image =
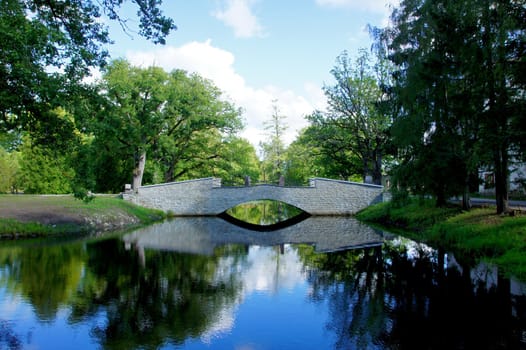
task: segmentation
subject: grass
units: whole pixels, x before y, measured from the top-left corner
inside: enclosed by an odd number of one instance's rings
[[[14,219],[10,219],[0,218],[0,232],[3,234],[1,235],[18,237],[29,236],[36,236],[52,234],[58,234],[68,232],[73,230],[73,227],[45,225],[35,222],[20,222]]]
[[[162,211],[149,209],[137,206],[114,195],[101,195],[96,197],[91,201],[87,203],[77,199],[70,195],[49,195],[0,195],[0,235],[7,238],[16,237],[38,236],[71,233],[81,233],[97,231],[103,231],[147,224],[162,219],[166,216]]]
[[[436,208],[431,201],[422,202],[417,200],[412,200],[407,206],[396,207],[391,203],[383,203],[366,209],[357,215],[359,219],[367,222],[379,224],[389,229],[394,228],[404,235],[416,240],[425,242],[431,246],[442,247],[453,252],[455,256],[477,261],[487,261],[496,264],[504,275],[512,275],[522,280],[526,280],[526,215],[522,214],[513,217],[497,215],[494,208],[477,208],[463,213],[458,207]]]
[[[407,205],[401,206],[397,206],[390,202],[381,203],[370,207],[358,213],[357,217],[361,220],[380,224],[386,226],[413,231],[420,233],[424,231],[436,223],[444,221],[444,220],[461,212],[460,208],[453,206],[442,208],[437,208],[432,200],[419,200],[415,199],[410,201]]]

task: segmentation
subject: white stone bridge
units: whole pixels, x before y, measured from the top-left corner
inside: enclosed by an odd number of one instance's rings
[[[125,192],[123,198],[141,206],[163,210],[177,216],[207,216],[218,215],[230,208],[245,202],[264,199],[281,201],[297,207],[312,215],[352,215],[372,204],[383,201],[383,186],[319,178],[310,179],[310,186],[298,187],[288,187],[272,185],[260,185],[240,187],[222,187],[220,178],[206,178],[194,180],[168,183],[156,185],[143,186],[138,189],[137,193]]]

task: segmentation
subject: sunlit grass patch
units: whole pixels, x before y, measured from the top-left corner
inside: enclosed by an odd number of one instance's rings
[[[425,199],[415,199],[410,200],[408,205],[402,206],[398,206],[390,202],[382,203],[369,207],[357,214],[357,216],[360,220],[374,222],[387,225],[392,225],[406,229],[421,232],[432,226],[434,224],[461,212],[459,208],[454,206],[441,208],[435,206],[434,201]]]
[[[436,225],[428,231],[427,236],[438,242],[445,241],[452,245],[453,247],[467,251],[477,251],[485,255],[494,256],[503,254],[508,250],[520,247],[526,248],[526,216],[513,217],[496,215],[494,209],[474,209],[470,211],[462,213]]]
[[[57,226],[49,225],[45,225],[35,222],[20,222],[14,219],[10,219],[0,218],[0,235],[6,237],[10,237],[14,238],[18,237],[35,236],[44,236],[50,234],[58,234],[68,232],[74,232],[74,227],[71,225],[61,225]]]

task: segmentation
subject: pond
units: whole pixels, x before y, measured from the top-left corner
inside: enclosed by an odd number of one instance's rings
[[[4,242],[0,247],[0,349],[409,349],[526,349],[526,286],[515,280],[501,278],[495,268],[482,264],[473,267],[470,261],[364,225],[349,217],[311,217],[293,226],[270,232],[256,232],[235,226],[217,217],[179,218],[127,233],[74,241],[34,242]]]

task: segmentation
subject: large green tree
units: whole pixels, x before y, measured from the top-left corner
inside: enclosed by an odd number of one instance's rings
[[[168,73],[157,67],[141,68],[133,66],[125,60],[116,60],[109,65],[104,73],[101,94],[104,100],[103,108],[96,104],[95,119],[90,126],[95,138],[94,145],[102,150],[97,157],[107,157],[106,163],[132,172],[132,186],[134,190],[141,186],[148,153],[159,165],[158,170],[163,172],[164,181],[172,181],[205,162],[215,157],[214,149],[220,146],[223,137],[238,130],[241,126],[240,111],[229,102],[223,100],[221,91],[209,81],[197,75],[178,70]],[[111,177],[107,174],[100,179]],[[118,168],[118,174],[123,172]]]
[[[118,0],[95,1],[91,0],[0,0],[0,7],[0,106],[0,129],[13,130],[23,129],[30,132],[34,141],[44,144],[52,144],[61,140],[71,128],[53,112],[58,107],[71,107],[74,103],[75,97],[83,93],[81,79],[89,74],[89,68],[104,66],[108,57],[107,45],[111,43],[107,28],[102,19],[104,13],[108,18],[121,22],[125,28],[127,23],[119,14],[120,7],[128,1]],[[156,43],[163,43],[169,32],[175,28],[173,20],[164,16],[160,10],[161,0],[132,0],[138,9],[137,14],[139,20],[138,33]]]
[[[381,85],[386,78],[386,72],[380,63],[373,63],[372,59],[367,51],[361,50],[359,56],[353,61],[346,51],[338,56],[335,67],[331,71],[335,81],[334,85],[325,86],[324,90],[328,104],[328,111],[312,113],[308,118],[314,128],[310,130],[311,133],[315,132],[319,135],[313,135],[313,139],[318,139],[322,150],[330,157],[343,156],[339,158],[344,162],[350,162],[354,156],[362,162],[360,172],[364,181],[370,176],[374,184],[381,184],[382,172],[382,159],[387,154],[388,136],[388,131],[391,121],[391,117],[382,106],[384,95]]]
[[[400,108],[393,128],[394,140],[400,151],[401,163],[397,170],[399,184],[421,193],[432,193],[437,199],[437,204],[444,204],[450,195],[463,193],[466,208],[468,203],[466,194],[469,190],[470,178],[480,165],[490,165],[495,172],[497,209],[499,213],[507,210],[509,166],[510,155],[524,131],[524,126],[517,123],[524,111],[524,81],[519,72],[524,72],[525,12],[524,4],[516,1],[476,1],[472,0],[454,1],[422,1],[406,0],[392,14],[393,26],[385,30],[383,34],[390,57],[397,67],[393,95]]]

